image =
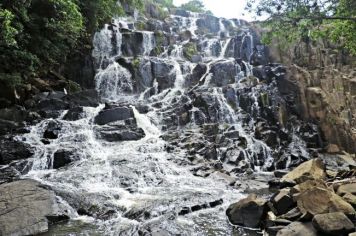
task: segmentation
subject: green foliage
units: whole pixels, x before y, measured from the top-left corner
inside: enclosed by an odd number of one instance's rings
[[[169,8],[170,8],[174,7],[173,2],[173,0],[156,0],[155,2],[159,4],[164,7]]]
[[[16,45],[16,42],[15,37],[18,33],[18,31],[12,25],[12,23],[15,17],[13,13],[11,11],[4,9],[0,9],[0,31],[2,32],[0,36],[0,43],[4,44],[4,46],[11,46]]]
[[[252,0],[247,4],[247,9],[259,15],[266,15],[270,18],[262,24],[269,30],[263,37],[263,42],[267,44],[272,43],[272,39],[276,39],[281,44],[282,48],[301,40],[308,42],[320,39],[332,40],[348,49],[352,54],[356,55],[356,1],[352,0],[323,0],[315,1],[293,0],[280,1],[278,0]]]
[[[190,42],[186,44],[185,44],[183,48],[183,55],[189,60],[191,60],[194,54],[195,56],[198,52],[197,47],[195,43]]]
[[[200,0],[192,0],[186,3],[181,5],[180,8],[184,9],[185,10],[195,12],[202,13],[206,11],[205,7],[202,1]]]
[[[62,65],[66,63],[68,56],[91,48],[91,39],[93,35],[104,23],[109,21],[115,15],[120,14],[120,8],[116,0],[25,0],[27,1],[2,0],[0,6],[0,28],[1,32],[0,39],[0,80],[4,83],[11,85],[16,84],[25,79],[36,75],[40,76],[50,70],[58,70]],[[142,6],[142,2],[138,0],[121,0],[123,2]]]

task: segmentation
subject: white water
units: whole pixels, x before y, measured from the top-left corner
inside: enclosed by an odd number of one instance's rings
[[[225,57],[228,46],[229,46],[232,39],[233,38],[228,38],[230,39],[227,39],[223,47],[222,48],[221,52],[219,56],[219,58],[223,58]]]
[[[145,132],[145,137],[138,141],[107,142],[99,138],[96,131],[99,127],[93,123],[94,117],[103,109],[104,105],[94,108],[85,108],[85,117],[77,121],[66,121],[62,119],[66,111],[56,120],[63,125],[58,139],[54,140],[48,145],[44,145],[41,141],[45,127],[50,120],[45,120],[31,128],[31,132],[21,137],[37,149],[31,170],[26,177],[36,179],[51,186],[69,204],[83,202],[97,208],[101,214],[111,210],[115,212],[110,219],[102,220],[95,217],[85,217],[72,214],[72,218],[90,223],[98,231],[98,235],[140,235],[147,229],[158,229],[163,231],[162,235],[232,235],[232,230],[226,219],[225,210],[230,203],[235,202],[244,196],[238,189],[229,186],[226,181],[216,177],[216,173],[204,178],[193,175],[191,170],[194,166],[187,161],[187,154],[184,148],[178,148],[168,152],[165,148],[170,145],[160,137],[166,133],[163,128],[165,119],[173,112],[173,119],[180,119],[173,109],[183,104],[189,104],[192,99],[186,94],[191,91],[198,94],[203,91],[212,101],[208,108],[217,114],[216,124],[233,127],[246,142],[246,147],[240,149],[246,162],[255,164],[255,170],[262,170],[270,165],[273,160],[272,151],[266,144],[254,138],[252,130],[244,128],[237,100],[234,105],[229,103],[222,87],[215,87],[210,82],[212,75],[210,71],[212,64],[223,61],[232,38],[220,37],[221,33],[228,37],[229,33],[220,18],[220,32],[208,40],[208,45],[203,52],[208,58],[203,59],[207,67],[206,73],[202,75],[198,84],[189,89],[185,87],[185,80],[191,74],[195,64],[184,59],[183,52],[184,41],[175,43],[170,56],[160,59],[174,68],[167,73],[175,77],[173,87],[159,92],[159,78],[152,78],[150,86],[145,84],[143,93],[131,95],[138,80],[126,69],[115,61],[115,57],[121,56],[122,37],[118,30],[115,34],[118,48],[115,53],[112,43],[113,32],[106,27],[95,35],[93,56],[100,62],[96,77],[96,88],[106,101],[122,103],[131,105],[137,125]],[[74,149],[81,159],[59,170],[53,170],[53,154],[60,149]],[[179,121],[175,128],[179,137],[187,126],[193,129],[193,133],[198,132],[200,127],[194,117],[203,113],[203,122],[211,122],[211,118],[194,105],[187,110],[192,114],[188,126],[181,125]],[[193,15],[189,17],[172,16],[173,20],[179,21],[179,31],[191,30],[194,40],[200,40],[196,34],[199,15]],[[155,46],[155,40],[152,32],[144,32],[143,55],[136,56],[147,61],[139,65],[141,69],[150,63],[149,55]],[[223,205],[194,212],[184,216],[178,215],[182,208],[205,204],[220,199],[224,200]],[[238,88],[240,78],[253,75],[251,65],[247,62],[243,62],[246,68],[245,76],[237,64],[236,84],[230,84],[231,88]],[[242,44],[249,44],[248,53],[252,55],[253,45],[252,34],[246,34]],[[138,101],[148,106],[150,111],[146,114],[141,114],[135,106]],[[220,55],[213,55],[211,46],[215,43],[222,45]],[[258,98],[256,93],[251,93],[251,97],[256,102],[252,105],[258,110]],[[117,24],[129,28],[128,24],[122,19]],[[104,58],[108,63],[107,68],[102,68]],[[208,160],[202,160],[203,164],[210,164]],[[217,147],[220,154],[224,147]]]

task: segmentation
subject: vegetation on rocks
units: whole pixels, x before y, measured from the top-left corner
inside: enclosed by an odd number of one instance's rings
[[[259,1],[254,0],[248,2],[247,9],[255,13],[260,16],[265,15],[269,17],[263,24],[268,30],[263,39],[266,44],[270,44],[273,38],[277,39],[282,45],[288,45],[299,40],[307,42],[320,39],[330,39],[348,49],[352,54],[356,55],[356,2],[352,0],[335,0],[305,1],[286,0],[288,1],[265,0]]]

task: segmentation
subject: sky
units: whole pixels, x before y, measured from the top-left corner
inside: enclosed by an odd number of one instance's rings
[[[245,11],[244,9],[248,0],[202,0],[207,9],[213,12],[215,16],[219,17],[230,18],[235,18],[244,19],[248,21],[250,21],[254,20],[254,16]],[[174,0],[174,5],[178,6],[189,1],[190,0]]]

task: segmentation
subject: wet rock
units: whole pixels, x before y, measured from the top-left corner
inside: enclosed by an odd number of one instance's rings
[[[51,121],[49,122],[48,123],[46,129],[43,135],[43,138],[46,139],[57,139],[61,129],[61,124],[59,122],[55,121]]]
[[[298,208],[297,207],[292,209],[291,210],[284,214],[280,216],[279,217],[283,219],[288,219],[286,220],[294,221],[298,219],[302,216],[302,214]]]
[[[55,110],[53,111],[60,110],[64,110],[69,109],[69,104],[61,99],[54,98],[52,99],[45,99],[40,101],[36,106],[36,108],[40,110],[46,111]]]
[[[199,83],[199,82],[202,77],[206,72],[207,71],[207,67],[206,64],[200,63],[194,67],[192,74],[189,79],[190,80],[186,80],[186,84],[188,87],[193,86]]]
[[[13,106],[15,107],[0,109],[0,119],[3,120],[15,122],[22,122],[26,120],[27,120],[28,114],[28,113],[23,107],[17,106]]]
[[[10,164],[9,163],[15,160],[27,159],[33,156],[34,152],[33,148],[29,145],[24,143],[23,142],[10,139],[1,139],[0,142],[0,165]]]
[[[156,78],[157,81],[159,86],[159,89],[162,90],[169,88],[172,88],[176,79],[176,73],[178,72],[173,73],[173,71],[174,65],[169,61],[164,60],[156,58],[151,60],[151,70],[153,78]]]
[[[308,213],[312,215],[322,214],[327,213],[336,212],[340,211],[346,214],[354,214],[356,213],[353,207],[339,196],[331,191],[322,188],[315,187],[311,189],[304,192],[297,196],[297,205],[301,212],[304,214]]]
[[[124,120],[135,117],[134,116],[134,114],[132,108],[126,107],[116,107],[118,108],[107,109],[102,111],[94,118],[94,122],[99,125],[104,125],[109,123],[112,122]]]
[[[263,218],[266,213],[265,208],[266,201],[257,197],[257,196],[253,194],[248,197],[239,201],[239,202],[230,205],[226,211],[227,216],[232,224],[237,225],[254,228],[260,225]]]
[[[0,184],[6,183],[7,182],[11,182],[20,178],[21,174],[16,168],[9,166],[10,167],[5,166],[5,167],[0,168]]]
[[[335,213],[331,213],[315,215],[313,219],[313,225],[319,232],[324,233],[328,235],[333,235],[337,236],[341,235],[345,235],[354,231],[355,230],[355,226],[352,222],[344,213],[338,212],[333,212]]]
[[[74,150],[64,149],[60,149],[55,152],[53,158],[53,168],[56,169],[63,167],[71,163],[71,162],[79,160],[80,158],[75,152]]]
[[[324,179],[326,176],[324,163],[319,159],[314,159],[303,163],[290,172],[281,179],[283,181],[300,183],[310,179]]]
[[[317,236],[317,232],[315,228],[309,223],[294,222],[292,223],[279,231],[278,230],[277,236]]]
[[[11,133],[15,131],[20,127],[20,124],[17,123],[12,121],[0,119],[0,135],[5,135],[3,134]]]
[[[68,102],[71,108],[80,106],[85,107],[95,107],[99,106],[100,99],[99,98],[98,92],[94,89],[89,89],[91,90],[85,90],[71,94],[68,95],[63,98],[64,101]]]
[[[212,84],[213,82],[216,86],[221,87],[235,82],[236,68],[234,61],[230,60],[225,60],[217,62],[213,65],[212,66],[210,71],[213,75],[211,81]]]
[[[0,200],[1,204],[0,211],[0,235],[34,235],[48,231],[49,224],[58,221],[60,218],[64,220],[69,218],[56,198],[55,194],[51,191],[45,188],[38,182],[31,180],[22,180],[14,182],[0,185]]]
[[[102,129],[100,132],[100,137],[109,142],[126,141],[133,141],[142,139],[145,135],[144,131],[140,128],[132,128],[129,130],[112,130],[112,127],[111,127],[107,129]]]
[[[296,204],[293,199],[293,198],[290,194],[290,189],[282,189],[273,196],[272,195],[271,202],[276,215],[281,215],[286,213],[293,208]]]
[[[84,111],[83,107],[76,107],[69,109],[65,116],[63,118],[64,120],[73,121],[74,121],[84,118]]]

